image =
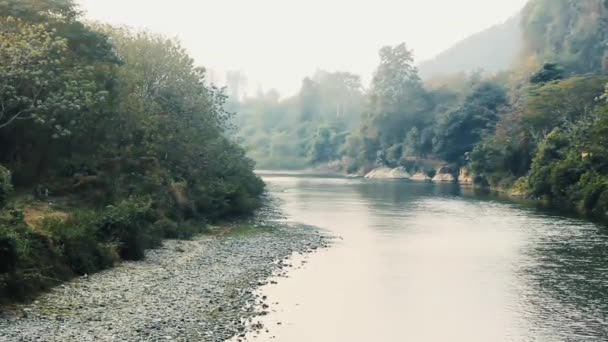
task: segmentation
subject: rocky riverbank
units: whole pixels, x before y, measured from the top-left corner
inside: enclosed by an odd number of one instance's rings
[[[291,266],[284,262],[294,253],[309,253],[328,244],[328,238],[314,228],[301,226],[287,226],[280,223],[268,224],[253,223],[230,225],[216,228],[214,234],[201,236],[191,241],[166,241],[163,248],[147,252],[146,259],[140,262],[126,262],[114,269],[78,279],[60,286],[31,304],[12,307],[0,317],[0,341],[219,341],[243,334],[246,328],[263,328],[250,322],[267,308],[253,292],[256,288],[267,283],[269,276]]]

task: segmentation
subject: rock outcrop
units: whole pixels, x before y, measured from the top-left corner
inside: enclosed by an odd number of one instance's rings
[[[411,180],[418,181],[424,181],[429,182],[433,179],[423,172],[418,172],[411,177]]]
[[[452,173],[452,171],[447,167],[440,167],[435,176],[432,180],[435,182],[454,182],[457,180],[456,179]]]
[[[364,176],[368,179],[410,179],[411,177],[405,168],[401,167],[392,169],[387,167],[382,167],[373,170]]]
[[[464,185],[473,185],[474,183],[474,178],[470,171],[465,167],[461,167],[460,170],[458,180],[459,184]]]

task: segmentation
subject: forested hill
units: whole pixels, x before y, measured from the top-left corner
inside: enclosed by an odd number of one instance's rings
[[[422,67],[422,76],[437,72],[447,73],[424,80],[415,65],[412,51],[404,44],[383,47],[379,52],[379,62],[370,86],[364,89],[358,76],[347,73],[326,73],[305,79],[300,92],[292,98],[281,100],[269,94],[240,103],[238,109],[239,139],[261,166],[277,168],[329,167],[351,173],[363,174],[375,168],[399,168],[410,173],[434,175],[438,163],[443,165],[441,173],[450,172],[457,178],[459,169],[467,168],[475,184],[534,198],[542,198],[572,206],[585,213],[604,217],[608,211],[608,95],[606,91],[608,64],[608,3],[604,0],[530,0],[519,16],[463,42]],[[469,72],[478,68],[499,73]]]
[[[423,62],[418,65],[420,76],[425,79],[447,75],[463,71],[468,72],[479,70],[484,70],[488,72],[497,72],[511,69],[522,51],[523,45],[523,34],[520,23],[521,15],[515,15],[504,23],[495,26],[464,39],[432,59]]]

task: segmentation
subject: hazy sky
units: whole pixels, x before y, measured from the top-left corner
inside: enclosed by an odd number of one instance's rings
[[[527,0],[230,0],[78,0],[89,18],[115,24],[123,24],[138,28],[144,28],[171,36],[177,36],[199,64],[216,71],[217,75],[223,75],[226,70],[241,70],[247,74],[250,94],[261,84],[265,89],[276,88],[284,95],[295,93],[300,85],[302,78],[315,72],[318,68],[331,71],[351,71],[369,80],[378,62],[377,52],[382,46],[405,42],[415,53],[417,60],[428,59],[469,35],[506,20],[522,8]]]

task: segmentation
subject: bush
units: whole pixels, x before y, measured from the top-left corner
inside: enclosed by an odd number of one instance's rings
[[[14,238],[5,232],[0,230],[0,274],[12,272],[16,269],[17,261],[17,244]]]
[[[169,219],[165,218],[155,222],[153,226],[153,229],[161,234],[165,238],[172,239],[176,239],[181,238],[180,236],[179,225],[175,222]]]
[[[600,200],[608,185],[608,179],[594,172],[586,172],[575,185],[571,187],[571,191],[569,191],[569,200],[576,204],[578,210],[584,213],[589,214],[596,212],[603,214],[606,210],[603,203]]]
[[[0,261],[0,268],[4,272],[0,272],[0,302],[21,300],[30,294],[47,289],[61,281],[69,279],[70,271],[62,264],[60,256],[49,237],[33,230],[23,222],[0,222],[0,248],[2,255]]]
[[[154,222],[154,217],[150,201],[139,198],[132,198],[122,201],[114,206],[108,206],[103,212],[98,223],[98,236],[104,241],[117,243],[120,257],[127,260],[138,260],[143,258],[145,249],[156,246],[161,242],[162,235],[153,229],[152,222]]]
[[[13,188],[11,181],[11,172],[0,164],[0,209],[6,204],[6,201]]]
[[[66,263],[75,274],[84,274],[93,273],[111,267],[118,259],[115,246],[109,243],[102,243],[97,239],[96,224],[97,216],[92,212],[80,212],[75,214],[65,221],[56,219],[48,220],[44,223],[45,230],[49,232],[56,247]]]
[[[526,177],[522,177],[518,179],[517,179],[511,188],[511,194],[521,196],[527,196],[529,192],[529,186],[528,181]]]

